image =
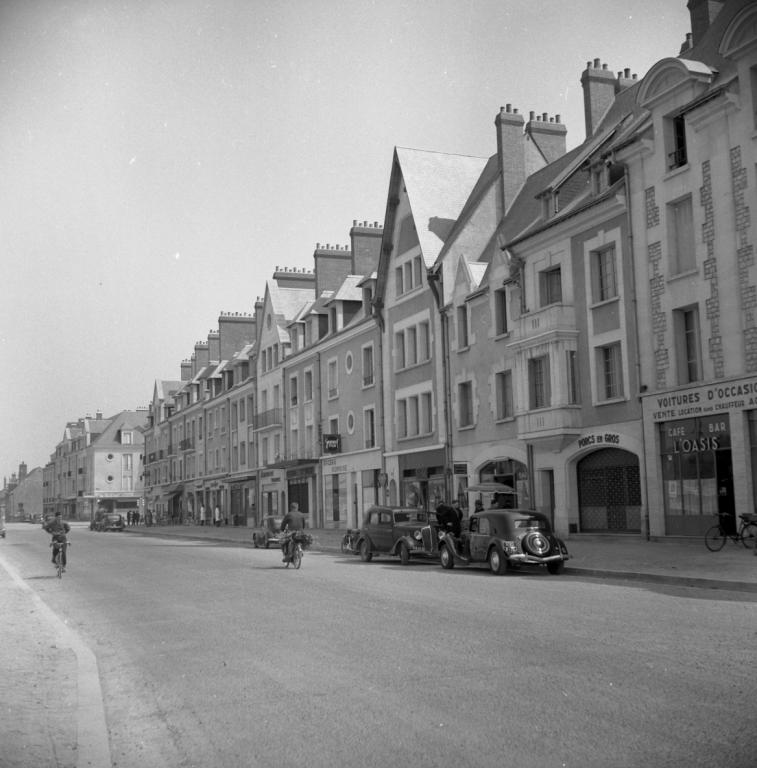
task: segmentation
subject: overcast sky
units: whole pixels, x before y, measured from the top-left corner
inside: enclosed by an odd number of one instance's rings
[[[4,379],[0,426],[0,473],[8,478],[23,460],[31,468],[47,463],[68,421],[101,409],[106,416],[149,404],[155,379],[179,379],[180,363],[216,324],[220,311],[250,312],[277,265],[312,269],[316,242],[346,245],[353,220],[383,220],[393,147],[402,146],[488,158],[496,149],[493,120],[501,105],[563,117],[571,148],[585,139],[580,75],[587,61],[599,58],[614,72],[627,68],[641,76],[660,58],[677,55],[690,25],[685,0],[380,0],[49,0],[1,0],[0,7],[0,261],[2,268],[0,358]]]

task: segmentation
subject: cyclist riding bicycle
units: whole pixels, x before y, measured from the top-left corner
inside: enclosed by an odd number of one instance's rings
[[[68,523],[62,520],[61,512],[57,511],[53,520],[44,527],[44,530],[52,536],[52,563],[56,565],[55,559],[58,548],[61,550],[61,557],[63,569],[65,570],[67,559],[66,555],[67,547],[67,535],[70,531],[70,527]]]
[[[292,502],[289,511],[284,517],[281,524],[281,533],[286,534],[290,532],[300,531],[304,529],[305,525],[305,516],[300,512],[298,503]],[[291,556],[291,550],[292,536],[283,536],[281,546],[283,557],[281,562],[287,562]]]

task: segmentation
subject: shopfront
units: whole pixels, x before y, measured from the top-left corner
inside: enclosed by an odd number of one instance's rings
[[[443,449],[398,455],[400,505],[414,507],[428,511],[432,511],[441,503],[450,501],[447,497],[447,487],[445,472],[446,451]]]
[[[654,535],[700,537],[723,514],[726,525],[734,529],[738,511],[754,511],[754,481],[757,464],[757,379],[740,379],[718,384],[654,395],[644,400],[646,442],[654,448],[648,461],[650,499],[656,499],[656,504],[650,503],[650,524]]]

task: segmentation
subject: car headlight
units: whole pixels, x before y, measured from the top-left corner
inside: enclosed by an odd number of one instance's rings
[[[420,530],[416,530],[413,535],[413,538],[418,541],[422,541],[422,535]]]

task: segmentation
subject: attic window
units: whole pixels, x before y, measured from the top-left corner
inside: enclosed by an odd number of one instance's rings
[[[685,166],[688,162],[686,142],[686,133],[684,115],[679,115],[666,120],[666,134],[667,166],[668,170],[673,170]]]

